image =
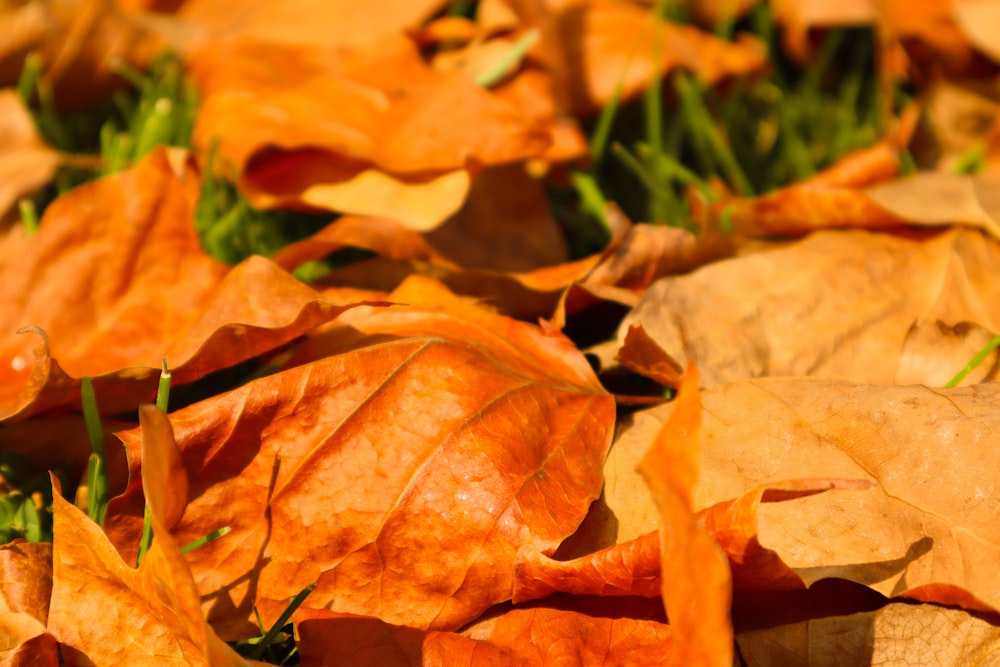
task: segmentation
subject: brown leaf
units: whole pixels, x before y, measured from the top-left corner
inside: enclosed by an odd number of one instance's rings
[[[665,386],[674,387],[679,386],[682,375],[682,370],[677,364],[645,331],[641,325],[631,325],[628,330],[617,359],[624,366]]]
[[[994,623],[973,616],[963,611],[928,605],[905,605],[896,603],[876,611],[824,618],[737,634],[737,642],[746,664],[752,667],[780,664],[792,667],[816,664],[815,657],[823,656],[823,665],[887,664],[920,650],[922,661],[942,665],[994,664],[1000,652],[1000,628]]]
[[[172,417],[184,464],[192,480],[191,501],[174,534],[183,543],[226,524],[233,528],[229,544],[241,544],[238,552],[214,542],[189,555],[213,622],[227,638],[252,633],[250,603],[255,601],[269,625],[284,608],[288,598],[310,583],[319,582],[306,605],[371,616],[416,627],[454,628],[478,616],[487,606],[510,598],[515,554],[525,544],[549,553],[576,527],[600,489],[600,470],[610,438],[614,402],[600,387],[583,358],[567,340],[432,291],[422,298],[417,284],[412,291],[390,294],[392,299],[421,305],[358,310],[358,316],[303,347],[303,360],[315,353],[318,359],[178,411]],[[133,552],[141,518],[136,484],[109,506],[108,530],[125,554]],[[133,480],[136,476],[136,431],[120,434],[130,448]]]
[[[621,328],[620,340],[631,325],[638,324],[678,364],[687,362],[689,351],[702,370],[705,386],[769,375],[803,375],[850,378],[860,382],[945,384],[1000,327],[993,305],[1000,294],[993,268],[1000,259],[998,243],[976,231],[958,228],[937,234],[908,238],[857,231],[817,233],[793,243],[709,265],[686,276],[662,279],[649,288]],[[992,361],[987,360],[968,381],[978,381],[991,376]]]
[[[202,617],[201,604],[188,565],[166,527],[182,512],[187,497],[185,473],[179,468],[177,447],[165,414],[148,404],[140,410],[143,484],[148,500],[155,540],[137,570],[126,564],[98,526],[62,498],[54,481],[53,591],[48,623],[49,632],[62,643],[97,663],[204,665],[244,665],[248,664],[220,640]]]
[[[817,379],[769,379],[723,386],[703,392],[705,423],[703,439],[705,473],[696,493],[701,507],[743,494],[751,487],[779,479],[818,477],[871,479],[880,486],[864,493],[827,494],[778,504],[766,503],[759,508],[759,543],[774,552],[809,585],[828,576],[862,583],[886,595],[900,595],[946,603],[957,602],[975,609],[998,609],[1000,593],[990,564],[999,557],[990,536],[997,532],[997,495],[991,493],[997,453],[984,445],[998,425],[995,404],[997,390],[994,383],[954,389],[872,386]]]
[[[153,398],[161,360],[166,357],[178,385],[273,349],[343,311],[267,261],[255,256],[231,270],[203,253],[191,221],[199,181],[189,172],[176,176],[162,151],[155,151],[134,168],[75,189],[52,204],[43,217],[39,232],[30,239],[8,237],[0,252],[0,278],[11,294],[0,311],[0,417],[20,419],[46,409],[80,402],[76,376],[93,375],[100,409],[106,414],[120,413]],[[36,335],[14,333],[27,325],[44,330],[41,346]]]

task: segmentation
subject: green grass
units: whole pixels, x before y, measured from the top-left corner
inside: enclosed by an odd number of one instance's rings
[[[591,127],[592,166],[573,180],[578,202],[577,223],[581,228],[597,219],[595,189],[605,199],[616,201],[632,219],[693,229],[688,198],[691,191],[710,201],[716,197],[708,183],[719,178],[735,195],[752,196],[770,192],[815,174],[849,152],[875,143],[882,135],[885,121],[874,57],[875,34],[870,29],[842,29],[829,31],[810,66],[803,70],[787,59],[778,48],[777,33],[770,10],[762,4],[736,24],[720,26],[717,32],[724,39],[749,30],[766,44],[771,66],[764,77],[727,82],[717,88],[707,88],[694,74],[674,70],[662,82],[656,77],[641,99],[622,105],[616,95]],[[660,1],[654,11],[675,21],[684,18],[671,4]],[[906,91],[897,90],[891,107],[897,111],[908,98]],[[615,161],[603,159],[608,146]]]

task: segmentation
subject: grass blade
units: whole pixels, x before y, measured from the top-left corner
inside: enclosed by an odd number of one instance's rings
[[[989,343],[968,362],[964,368],[945,384],[945,388],[951,388],[955,387],[973,370],[980,364],[998,347],[1000,347],[1000,335],[993,338]]]
[[[107,503],[107,484],[105,464],[105,452],[102,427],[95,394],[90,377],[84,377],[81,382],[81,400],[86,430],[93,452],[88,460],[88,515],[97,525],[102,525]]]
[[[507,76],[524,57],[529,49],[540,39],[540,32],[536,27],[525,33],[498,62],[475,78],[475,83],[481,87],[488,89],[497,84]]]
[[[227,526],[215,530],[181,547],[182,554],[187,554],[231,532],[231,527]]]
[[[156,406],[165,413],[167,413],[171,383],[171,375],[164,357],[162,361],[162,368],[158,386],[156,401]],[[153,534],[150,511],[147,503],[144,512],[143,531],[140,539],[139,548],[137,559],[137,566],[139,565],[152,544]]]
[[[288,606],[278,619],[256,645],[253,649],[248,657],[252,659],[260,659],[267,648],[274,640],[283,627],[287,624],[292,615],[317,586],[317,583],[313,583],[301,590],[290,602]]]

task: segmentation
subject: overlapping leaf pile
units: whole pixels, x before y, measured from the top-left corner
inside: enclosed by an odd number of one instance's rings
[[[0,546],[0,665],[247,665],[231,645],[274,625],[297,592],[315,586],[291,619],[301,665],[602,664],[866,664],[928,654],[934,664],[992,663],[1000,657],[1000,395],[994,350],[953,389],[943,385],[1000,331],[1000,182],[990,92],[1000,72],[988,29],[1000,19],[981,2],[879,3],[771,2],[791,58],[808,63],[819,31],[844,23],[879,27],[885,76],[909,77],[926,91],[925,107],[937,123],[935,158],[918,174],[899,177],[905,126],[811,178],[761,196],[690,196],[698,231],[630,223],[613,205],[606,212],[611,241],[601,252],[573,259],[545,188],[588,159],[582,123],[606,105],[633,98],[674,68],[693,72],[706,85],[764,74],[769,64],[757,39],[717,39],[710,32],[758,3],[691,2],[702,28],[666,23],[630,0],[487,1],[469,19],[444,14],[444,1],[253,2],[234,12],[228,0],[106,3],[85,1],[4,7],[0,19],[26,37],[0,49],[0,77],[13,84],[29,49],[40,54],[57,103],[84,107],[113,86],[112,55],[142,67],[164,45],[178,50],[202,97],[191,151],[158,148],[134,165],[56,197],[30,236],[14,202],[48,181],[59,165],[86,163],[45,146],[14,90],[0,91],[0,285],[0,439],[4,491],[17,485],[6,463],[52,477],[53,541]],[[327,210],[331,224],[277,253],[228,266],[203,251],[193,218],[208,170],[220,169],[256,207]],[[102,527],[86,517],[83,472],[90,454],[81,399],[83,377],[92,378],[102,416],[112,498]],[[289,272],[347,246],[371,255],[306,285]],[[164,357],[186,405],[165,415],[151,405]],[[669,404],[651,395],[608,390],[623,378],[644,377],[677,392]],[[971,177],[951,170],[970,143],[981,146],[984,171]],[[155,539],[136,567],[145,513]],[[502,62],[527,36],[537,40],[523,60]],[[192,551],[180,548],[221,528],[230,532]]]

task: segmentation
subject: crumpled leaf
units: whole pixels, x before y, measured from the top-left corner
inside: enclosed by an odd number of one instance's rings
[[[433,229],[462,205],[470,182],[469,166],[504,164],[540,155],[550,143],[546,130],[523,118],[516,108],[470,81],[462,72],[440,75],[423,63],[415,44],[401,37],[380,41],[376,47],[345,54],[332,48],[309,48],[243,41],[217,44],[189,55],[192,72],[204,96],[193,141],[205,151],[217,140],[219,157],[236,169],[242,189],[255,205],[266,207],[294,203],[351,213],[390,217],[419,230]],[[279,76],[258,64],[263,61],[286,63]]]
[[[155,537],[138,570],[127,565],[98,526],[62,498],[54,481],[53,590],[47,630],[61,642],[97,663],[204,665],[245,665],[249,664],[218,638],[202,617],[200,600],[184,556],[167,529],[178,520],[187,499],[187,479],[179,465],[178,453],[166,415],[150,404],[140,410],[143,466],[142,476]]]
[[[794,624],[745,632],[736,635],[740,653],[747,665],[753,667],[780,664],[795,667],[815,664],[816,656],[823,656],[826,665],[887,664],[920,650],[923,663],[946,665],[994,664],[1000,655],[1000,628],[985,619],[977,618],[963,611],[936,606],[895,603],[882,609],[848,615],[813,619]]]
[[[705,387],[756,377],[779,375],[850,378],[859,382],[943,385],[1000,329],[994,304],[1000,296],[994,268],[1000,260],[998,242],[975,230],[956,228],[941,233],[916,235],[910,238],[857,231],[819,231],[802,240],[706,266],[686,276],[665,278],[652,285],[622,324],[619,341],[632,325],[638,325],[679,365],[693,360],[700,365]],[[994,355],[965,380],[974,383],[993,376]]]
[[[191,501],[173,535],[183,543],[225,524],[233,527],[227,543],[241,545],[238,550],[213,542],[188,556],[214,626],[229,639],[252,632],[250,604],[255,601],[267,626],[283,610],[288,598],[310,583],[319,582],[305,605],[370,616],[415,627],[456,628],[511,595],[515,551],[526,544],[549,553],[575,528],[600,490],[602,463],[610,440],[614,403],[597,382],[581,354],[562,336],[492,314],[450,296],[426,282],[389,296],[415,305],[358,310],[358,316],[300,346],[303,364],[177,411],[172,418],[183,461],[192,479]],[[133,553],[142,521],[135,482],[108,508],[107,529],[124,554]],[[133,481],[137,476],[136,431],[120,433],[129,448]]]
[[[199,183],[192,173],[176,175],[160,149],[129,170],[79,187],[53,203],[44,214],[38,234],[28,239],[9,236],[0,248],[0,277],[10,296],[0,310],[0,417],[17,420],[49,408],[79,403],[78,376],[93,375],[100,408],[106,414],[117,414],[153,397],[161,361],[165,356],[177,384],[185,383],[283,344],[342,311],[263,258],[253,257],[231,270],[203,253],[192,225],[192,212]],[[15,331],[24,326],[40,328],[46,335],[20,334]]]

